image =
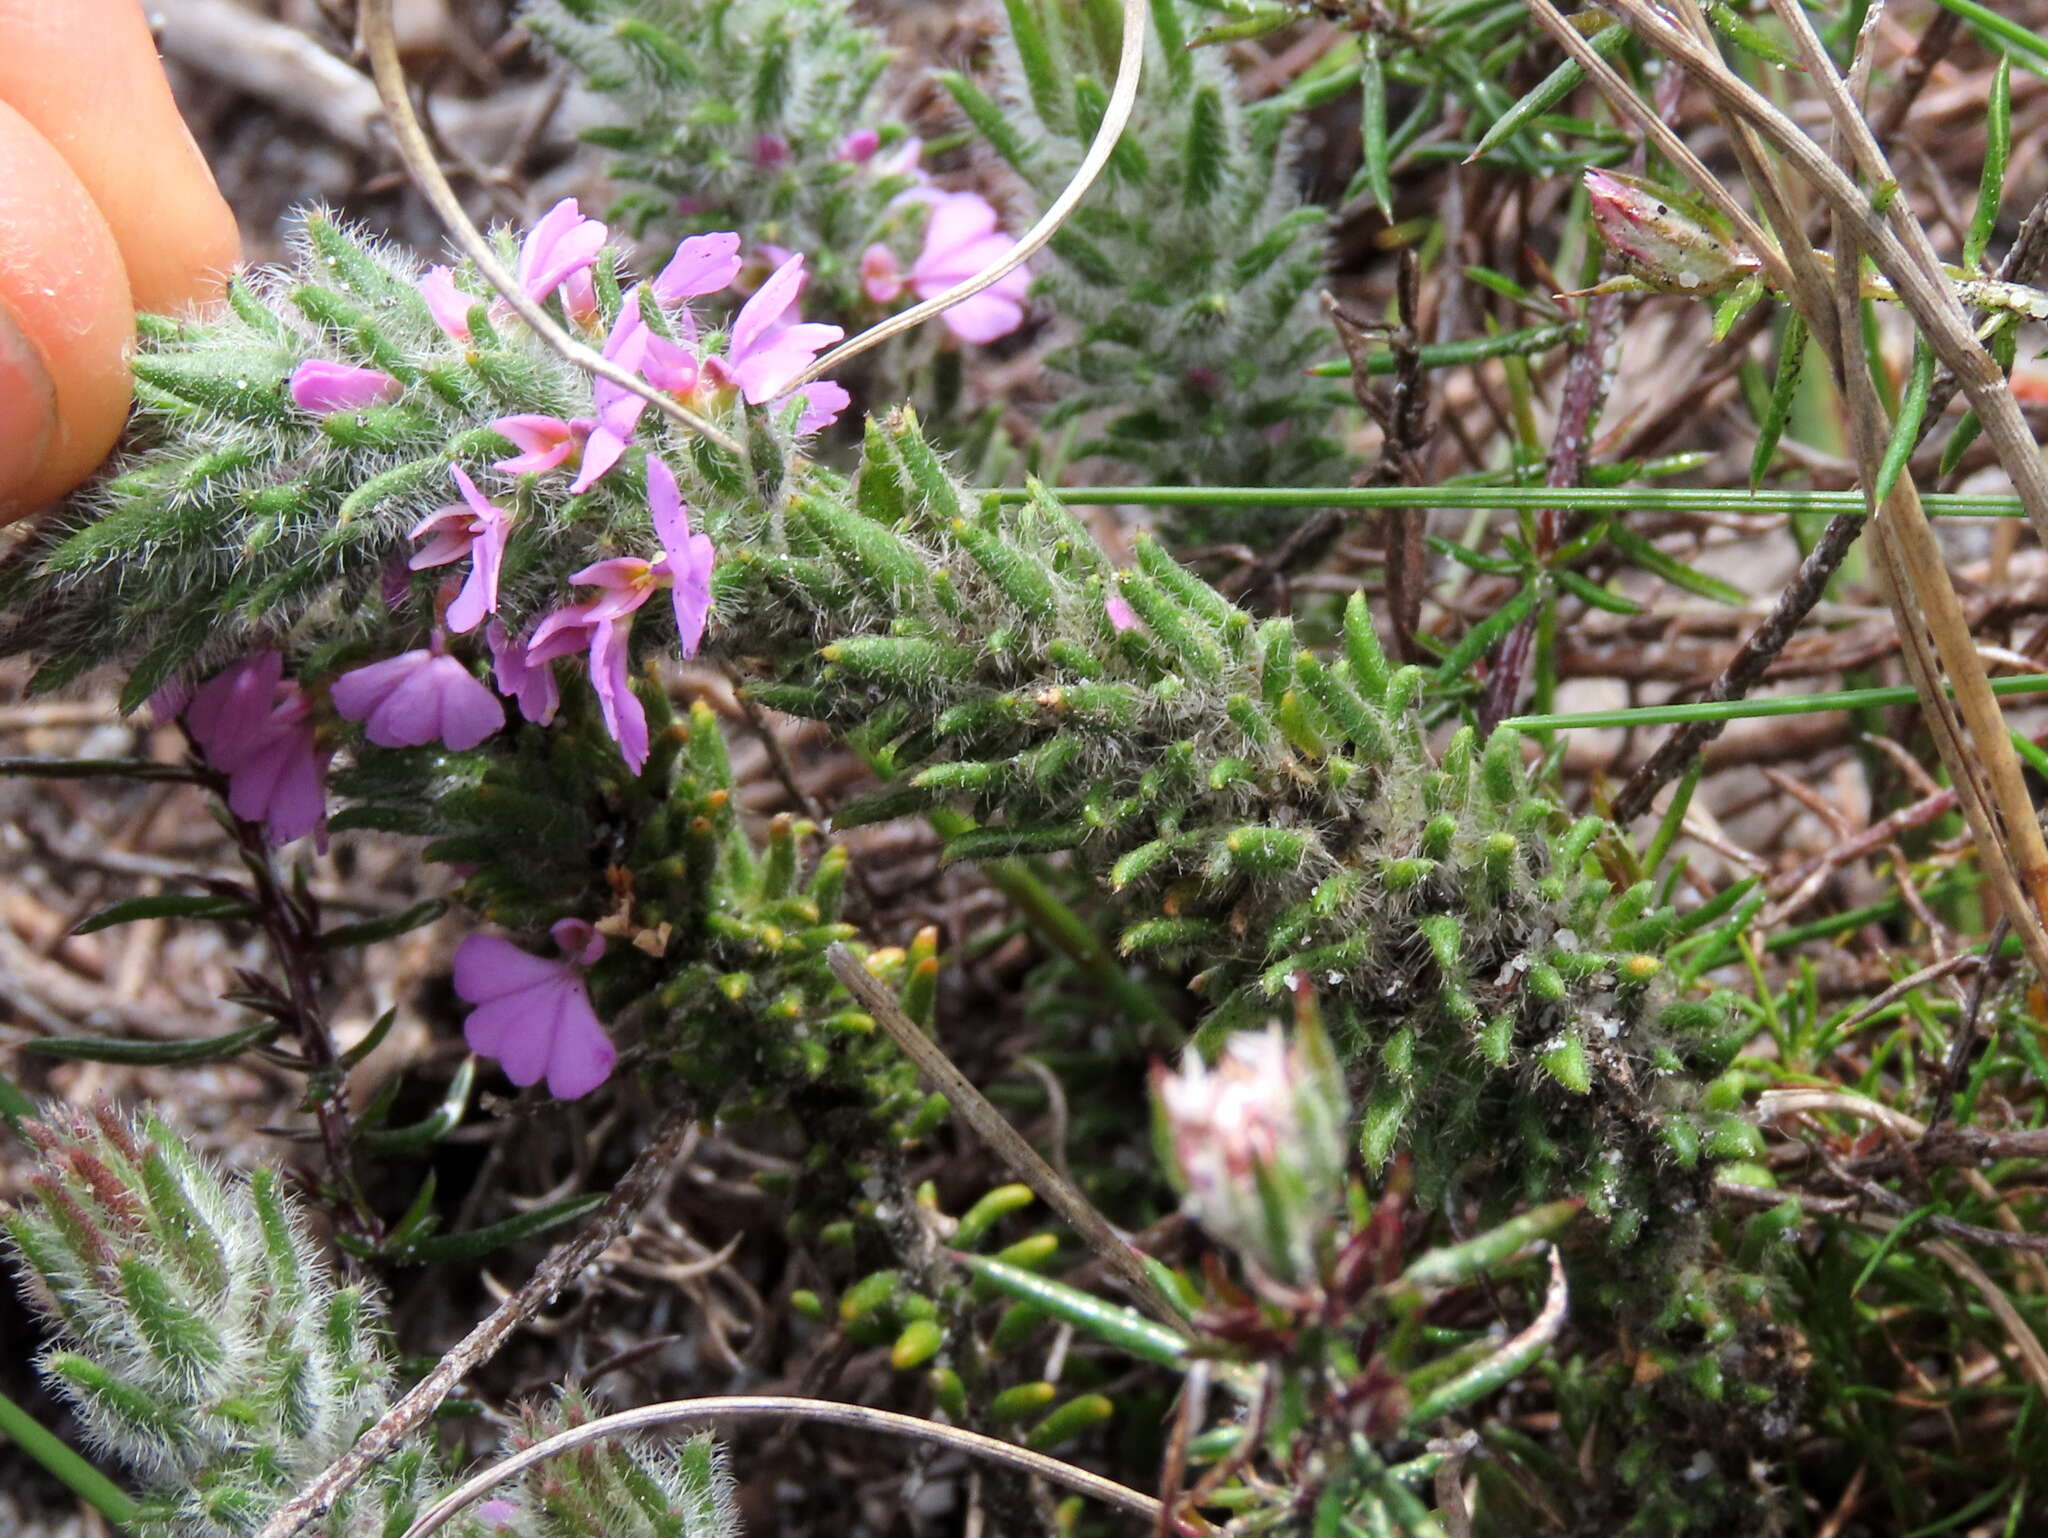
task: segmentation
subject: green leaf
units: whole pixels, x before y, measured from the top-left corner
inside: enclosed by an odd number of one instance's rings
[[[232,1060],[248,1048],[266,1043],[284,1031],[283,1022],[268,1022],[207,1038],[162,1042],[93,1037],[43,1038],[27,1041],[23,1049],[35,1054],[70,1061],[89,1061],[138,1066],[191,1065]]]
[[[1976,206],[1964,240],[1961,265],[1970,273],[1980,268],[1994,230],[2002,198],[2011,141],[2010,58],[2000,57],[1986,105],[1986,127],[1987,145]]]
[[[1204,29],[1193,36],[1187,46],[1198,47],[1258,38],[1298,20],[1296,13],[1287,7],[1275,4],[1263,6],[1235,21],[1221,23]]]
[[[160,918],[249,919],[257,916],[258,910],[245,898],[208,894],[184,894],[136,898],[116,903],[81,920],[71,931],[76,935],[85,935],[127,923]]]
[[[1771,64],[1804,72],[1805,66],[1785,45],[1747,20],[1730,5],[1714,0],[1708,0],[1705,10],[1710,23],[1733,43]]]
[[[1419,1291],[1459,1286],[1496,1272],[1533,1244],[1553,1237],[1576,1217],[1584,1204],[1575,1198],[1542,1205],[1466,1242],[1429,1251],[1408,1266],[1397,1285]]]
[[[317,945],[322,951],[333,952],[351,949],[395,938],[431,923],[441,917],[450,907],[448,899],[436,897],[426,900],[395,913],[325,930],[318,938]]]
[[[956,71],[939,71],[936,77],[963,113],[1000,156],[1021,175],[1029,175],[1030,156],[1024,142],[1012,127],[1000,107],[969,79]]]
[[[1641,605],[1592,581],[1576,571],[1560,567],[1549,573],[1560,586],[1592,607],[1613,613],[1634,614],[1643,612]]]
[[[1384,218],[1392,220],[1392,194],[1388,138],[1386,81],[1376,33],[1367,31],[1362,42],[1362,94],[1361,117],[1363,153],[1363,174],[1374,203]]]
[[[1765,478],[1790,415],[1804,362],[1808,333],[1804,320],[1795,312],[1788,312],[1778,357],[1777,369],[1767,410],[1758,425],[1758,440],[1752,455],[1750,474],[1750,486],[1753,493]]]
[[[388,1258],[404,1263],[426,1264],[477,1259],[514,1243],[571,1222],[598,1208],[606,1198],[601,1192],[559,1200],[492,1225],[458,1234],[432,1235],[413,1241]]]
[[[1534,605],[1539,595],[1539,585],[1532,583],[1525,585],[1497,610],[1466,633],[1438,667],[1434,678],[1441,687],[1453,684],[1502,636],[1521,620]]]
[[[340,1055],[337,1063],[345,1072],[351,1070],[367,1059],[383,1041],[395,1024],[397,1011],[395,1006],[381,1013],[371,1028],[357,1044]]]
[[[1880,468],[1873,500],[1881,504],[1894,487],[1916,443],[1929,400],[1935,369],[1935,356],[1924,340],[1916,341],[1914,356],[1906,390]]]
[[[1575,60],[1567,59],[1534,88],[1494,121],[1467,157],[1466,162],[1476,161],[1498,147],[1537,117],[1548,112],[1575,90],[1584,78],[1582,67]],[[1594,52],[1604,59],[1612,57],[1631,35],[1629,27],[1612,23],[1593,33],[1588,40]]]
[[[1653,875],[1659,870],[1681,830],[1684,817],[1704,768],[1704,755],[1695,757],[1675,790],[1654,834],[1643,859],[1643,871]]]
[[[95,1508],[118,1529],[131,1527],[139,1513],[136,1504],[104,1474],[46,1428],[34,1416],[6,1396],[0,1394],[0,1437],[12,1441],[22,1452]]]
[[[1182,197],[1189,208],[1205,207],[1222,185],[1229,152],[1227,123],[1222,98],[1215,85],[1206,85],[1198,90],[1190,105],[1188,121],[1182,144]]]
[[[1938,473],[1943,478],[1952,475],[1960,464],[1965,453],[1981,432],[1982,424],[1974,408],[1965,412],[1943,452]],[[2009,377],[2015,362],[2017,345],[2017,325],[2009,319],[1993,332],[1988,342],[1988,348],[2003,373]]]
[[[2020,22],[1976,0],[1937,0],[1938,4],[1972,24],[1987,41],[1996,40],[1994,45],[2016,57],[2028,68],[2038,74],[2048,74],[2048,42]]]
[[[1609,525],[1605,537],[1610,546],[1628,557],[1632,564],[1683,590],[1712,601],[1738,607],[1747,602],[1745,595],[1733,586],[1677,560],[1662,550],[1646,537],[1618,522]]]
[[[359,1146],[377,1155],[417,1152],[443,1140],[460,1125],[476,1077],[477,1061],[473,1055],[466,1058],[452,1077],[441,1104],[425,1118],[409,1126],[363,1131],[358,1138]]]
[[[1035,110],[1048,127],[1056,132],[1066,132],[1069,126],[1060,91],[1059,72],[1034,8],[1027,0],[1003,0],[1009,24],[1010,39],[1015,47]]]
[[[1136,1357],[1168,1368],[1186,1365],[1189,1344],[1185,1337],[1123,1305],[1110,1303],[1072,1286],[999,1261],[955,1251],[952,1258],[1000,1293],[1034,1305],[1092,1337]]]

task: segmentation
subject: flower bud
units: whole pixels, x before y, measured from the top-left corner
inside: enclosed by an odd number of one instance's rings
[[[1604,243],[1622,266],[1650,287],[1671,293],[1710,294],[1724,290],[1755,267],[1755,259],[1732,242],[1705,208],[1634,177],[1595,169],[1584,173],[1594,223]]]
[[[1341,1204],[1347,1149],[1347,1099],[1342,1078],[1323,1034],[1311,1016],[1289,1041],[1281,1027],[1233,1036],[1213,1066],[1191,1049],[1179,1074],[1154,1066],[1155,1116],[1163,1160],[1181,1196],[1184,1211],[1275,1280],[1295,1284],[1312,1278],[1323,1233]]]

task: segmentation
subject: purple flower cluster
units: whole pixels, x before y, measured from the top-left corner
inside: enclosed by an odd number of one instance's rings
[[[486,495],[462,465],[449,467],[460,500],[439,507],[411,531],[417,546],[406,565],[415,571],[468,564],[462,581],[443,585],[430,645],[341,675],[328,693],[336,714],[362,724],[368,741],[384,747],[472,747],[504,724],[498,698],[447,650],[447,637],[485,629],[497,691],[537,725],[550,723],[560,703],[552,662],[583,654],[609,730],[636,772],[650,753],[645,714],[630,687],[630,629],[634,615],[657,589],[671,592],[682,656],[696,655],[708,622],[715,551],[708,536],[693,530],[671,468],[650,450],[636,456],[634,438],[648,401],[608,380],[594,380],[588,414],[566,417],[529,413],[504,416],[490,424],[516,451],[490,467],[508,476],[569,474],[568,492],[582,495],[632,457],[644,461],[648,499],[661,551],[655,558],[626,556],[591,564],[571,579],[596,595],[554,609],[516,638],[498,619],[500,580],[515,516]],[[774,268],[740,307],[721,346],[707,346],[689,302],[728,289],[743,272],[738,235],[718,232],[685,239],[658,275],[628,290],[603,342],[603,355],[680,401],[717,408],[739,399],[780,409],[796,402],[799,434],[822,430],[850,404],[846,390],[828,379],[793,391],[794,380],[843,333],[835,326],[805,322],[798,307],[806,276],[803,256],[773,250]],[[569,322],[589,332],[600,323],[593,274],[609,232],[569,199],[556,204],[527,233],[517,260],[517,282],[535,303],[559,298]],[[401,381],[381,371],[317,359],[299,365],[288,385],[299,408],[323,417],[388,404],[404,392]],[[450,340],[469,346],[473,318],[486,300],[463,289],[448,266],[436,266],[417,285],[430,314]]]
[[[505,725],[507,699],[532,723],[550,724],[561,702],[553,663],[582,654],[607,727],[636,773],[651,752],[646,714],[629,686],[632,620],[658,590],[669,592],[682,656],[695,656],[708,626],[716,552],[709,536],[694,529],[671,467],[633,441],[648,402],[607,380],[595,380],[587,416],[508,415],[491,425],[517,452],[490,467],[507,476],[569,474],[568,491],[580,495],[628,461],[644,461],[648,503],[660,554],[603,559],[571,577],[592,596],[554,608],[518,637],[498,618],[501,579],[515,514],[491,499],[462,465],[449,466],[457,496],[413,527],[409,571],[468,566],[441,587],[427,645],[339,674],[323,690],[286,678],[283,654],[267,648],[233,663],[190,692],[163,691],[159,716],[181,711],[200,754],[226,781],[234,814],[262,824],[273,843],[325,832],[325,776],[335,734],[320,723],[322,703],[380,747],[472,749]],[[604,355],[680,401],[720,410],[736,398],[779,409],[795,404],[800,435],[822,430],[850,404],[846,390],[829,380],[791,389],[819,352],[841,338],[841,328],[801,320],[804,257],[775,252],[776,266],[740,308],[721,346],[707,347],[688,302],[729,288],[742,273],[739,236],[725,232],[688,238],[658,275],[628,291],[603,343]],[[492,936],[470,936],[454,958],[457,993],[476,1006],[466,1029],[473,1050],[500,1059],[515,1085],[542,1082],[559,1098],[581,1097],[609,1076],[616,1054],[590,1004],[581,972],[601,958],[605,941],[581,920],[563,919],[551,931],[567,960],[544,960]],[[569,322],[589,333],[601,322],[593,273],[609,232],[570,200],[556,204],[526,235],[516,267],[520,289],[539,304],[558,297]],[[320,418],[365,411],[399,400],[406,384],[381,370],[314,358],[297,366],[286,385],[296,407]],[[450,267],[435,266],[417,284],[429,314],[446,337],[467,348],[483,298],[462,288]],[[449,651],[449,637],[480,631],[491,655],[494,690]],[[394,564],[386,601],[403,601],[405,573]]]

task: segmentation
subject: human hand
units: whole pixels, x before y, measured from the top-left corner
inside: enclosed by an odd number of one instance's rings
[[[104,458],[121,430],[131,394],[126,360],[136,310],[169,312],[213,296],[240,250],[236,224],[174,104],[138,0],[0,0],[0,525],[32,512],[80,483]]]

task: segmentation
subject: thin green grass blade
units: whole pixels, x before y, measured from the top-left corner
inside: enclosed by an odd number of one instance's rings
[[[1533,714],[1508,719],[1501,724],[1523,732],[1664,725],[1698,721],[1719,722],[1912,704],[1917,694],[1911,686],[1890,686],[1793,696],[1718,702],[1707,701],[1580,713]],[[1991,692],[2001,697],[2048,693],[2048,675],[2026,675],[1991,680]]]

